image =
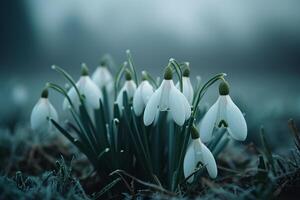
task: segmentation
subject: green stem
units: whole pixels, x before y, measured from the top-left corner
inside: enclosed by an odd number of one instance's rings
[[[64,96],[65,96],[65,97],[68,101],[72,109],[73,108],[75,111],[75,108],[70,98],[65,90],[58,85],[53,83],[47,83],[46,86],[48,88],[50,88],[58,92]]]
[[[194,110],[193,108],[192,116],[194,116],[194,118],[197,112],[198,106],[200,102],[200,101],[206,92],[208,88],[216,82],[221,79],[225,79],[223,77],[227,75],[225,73],[221,73],[219,74],[218,74],[213,77],[203,85],[203,87],[199,90],[200,91],[195,93],[197,94],[195,100],[194,98],[193,106]]]
[[[130,50],[126,50],[127,58],[131,69],[134,75],[134,78],[137,85],[139,84],[136,71],[134,66],[132,56]]]
[[[170,63],[173,67],[175,70],[178,77],[178,78],[180,85],[180,90],[182,93],[183,89],[182,74],[182,69],[181,71],[180,65],[175,59],[171,58],[169,62],[170,62]]]
[[[79,98],[81,103],[83,103],[83,99],[79,91],[79,89],[78,89],[74,80],[65,70],[57,66],[53,65],[52,68],[53,69],[59,73],[69,81],[74,88]]]
[[[124,62],[120,67],[120,68],[116,74],[114,84],[115,82],[114,87],[115,92],[114,90],[114,97],[115,95],[114,99],[116,99],[119,88],[120,81],[123,74],[128,63],[126,62]]]

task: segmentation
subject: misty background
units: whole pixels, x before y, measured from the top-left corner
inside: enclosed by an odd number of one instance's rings
[[[77,79],[80,73],[80,63],[85,62],[89,66],[91,73],[96,68],[102,55],[108,53],[114,58],[118,65],[126,59],[125,49],[131,49],[136,67],[140,71],[145,69],[155,76],[161,76],[164,68],[171,57],[181,61],[186,61],[190,62],[192,78],[199,74],[204,81],[220,71],[228,74],[227,78],[231,85],[231,96],[246,114],[247,121],[259,127],[261,123],[271,127],[276,123],[284,123],[284,130],[287,130],[286,121],[289,117],[298,118],[300,111],[300,83],[299,78],[300,68],[300,2],[296,0],[254,0],[250,1],[232,0],[227,1],[215,0],[168,1],[164,0],[141,1],[135,0],[114,1],[110,0],[63,0],[28,0],[24,1],[9,1],[1,2],[0,11],[1,32],[0,39],[0,65],[1,119],[14,110],[25,106],[18,106],[25,102],[29,117],[31,109],[39,97],[40,92],[46,82],[50,81],[64,84],[63,79],[50,68],[53,63],[68,70]],[[60,110],[62,97],[52,92],[50,98]],[[212,89],[205,100],[211,105],[218,95],[217,91]],[[270,123],[270,117],[276,119]]]

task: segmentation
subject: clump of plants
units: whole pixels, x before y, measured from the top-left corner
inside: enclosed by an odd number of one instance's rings
[[[110,174],[116,174],[129,173],[147,182],[159,185],[173,192],[180,190],[180,183],[186,181],[190,183],[196,180],[194,175],[199,172],[204,176],[206,170],[211,178],[217,178],[217,165],[215,159],[231,139],[242,141],[246,139],[247,133],[247,126],[243,114],[229,97],[230,87],[225,78],[226,74],[222,73],[216,75],[203,84],[199,83],[194,87],[190,82],[190,66],[187,62],[180,63],[171,58],[164,71],[162,80],[156,80],[144,70],[139,78],[134,66],[130,52],[127,51],[128,61],[123,63],[120,67],[114,78],[111,74],[105,61],[99,66],[90,78],[87,65],[82,64],[81,75],[77,82],[64,70],[57,66],[51,66],[66,79],[71,86],[68,90],[52,82],[47,83],[38,102],[32,111],[31,124],[33,129],[39,131],[48,131],[53,126],[71,141],[80,151],[84,153],[97,171],[104,183],[111,181]],[[59,123],[57,112],[50,102],[48,96],[48,88],[58,92],[64,96],[63,108],[71,114],[72,118],[65,126]],[[219,81],[219,97],[216,102],[207,112],[200,120],[200,105],[201,100],[209,88]],[[125,79],[121,88],[123,75]],[[216,131],[222,127],[224,131]],[[176,76],[177,84],[173,82]]]
[[[97,184],[99,188],[91,197],[95,199],[112,197],[149,197],[153,198],[188,197],[214,198],[225,197],[226,199],[241,198],[255,199],[260,198],[272,198],[280,194],[279,187],[281,181],[287,177],[289,173],[298,173],[298,156],[288,162],[283,162],[283,158],[273,154],[268,145],[262,129],[261,134],[262,148],[258,148],[254,145],[239,144],[247,138],[247,126],[244,115],[230,97],[231,89],[224,73],[217,74],[204,82],[197,80],[193,86],[190,76],[193,70],[187,62],[179,62],[174,59],[170,59],[163,71],[162,76],[155,78],[145,71],[137,73],[130,51],[126,51],[127,61],[121,64],[114,76],[111,72],[113,67],[110,59],[104,59],[91,75],[86,64],[82,64],[81,74],[77,82],[62,67],[52,66],[67,82],[68,87],[64,87],[52,82],[47,82],[40,97],[31,114],[31,127],[38,134],[50,133],[53,129],[57,130],[67,138],[81,153],[85,155],[96,172],[100,180]],[[49,90],[56,91],[64,97],[62,104],[63,111],[69,114],[67,119],[60,119],[54,107],[49,100]],[[203,98],[208,90],[218,83],[218,98],[208,110],[203,109]],[[295,137],[299,143],[298,134],[294,127]]]

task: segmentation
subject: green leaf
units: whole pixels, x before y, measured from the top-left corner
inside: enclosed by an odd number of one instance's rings
[[[101,100],[99,100],[100,106],[99,108],[94,111],[95,119],[96,137],[100,144],[103,148],[107,148],[109,145],[108,137],[107,132],[106,124],[107,126],[107,124],[105,116],[104,107]]]

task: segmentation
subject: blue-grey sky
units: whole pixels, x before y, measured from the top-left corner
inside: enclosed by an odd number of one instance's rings
[[[181,1],[153,0],[149,1],[129,0],[116,1],[110,0],[43,0],[29,0],[25,1],[9,1],[0,6],[1,19],[0,89],[7,92],[15,85],[21,84],[28,88],[31,97],[36,97],[43,86],[49,80],[63,82],[50,68],[53,63],[66,68],[77,79],[81,62],[86,62],[92,71],[99,62],[100,57],[105,53],[110,53],[120,64],[125,58],[125,49],[131,49],[138,70],[146,69],[156,76],[160,75],[171,56],[180,61],[190,61],[193,78],[198,73],[205,81],[214,74],[220,72],[226,72],[232,85],[233,96],[238,96],[250,106],[270,106],[279,104],[288,105],[294,104],[298,101],[300,62],[300,14],[299,10],[300,2],[296,0],[254,0],[250,1],[242,0],[199,0]],[[213,97],[218,93],[210,92]]]

